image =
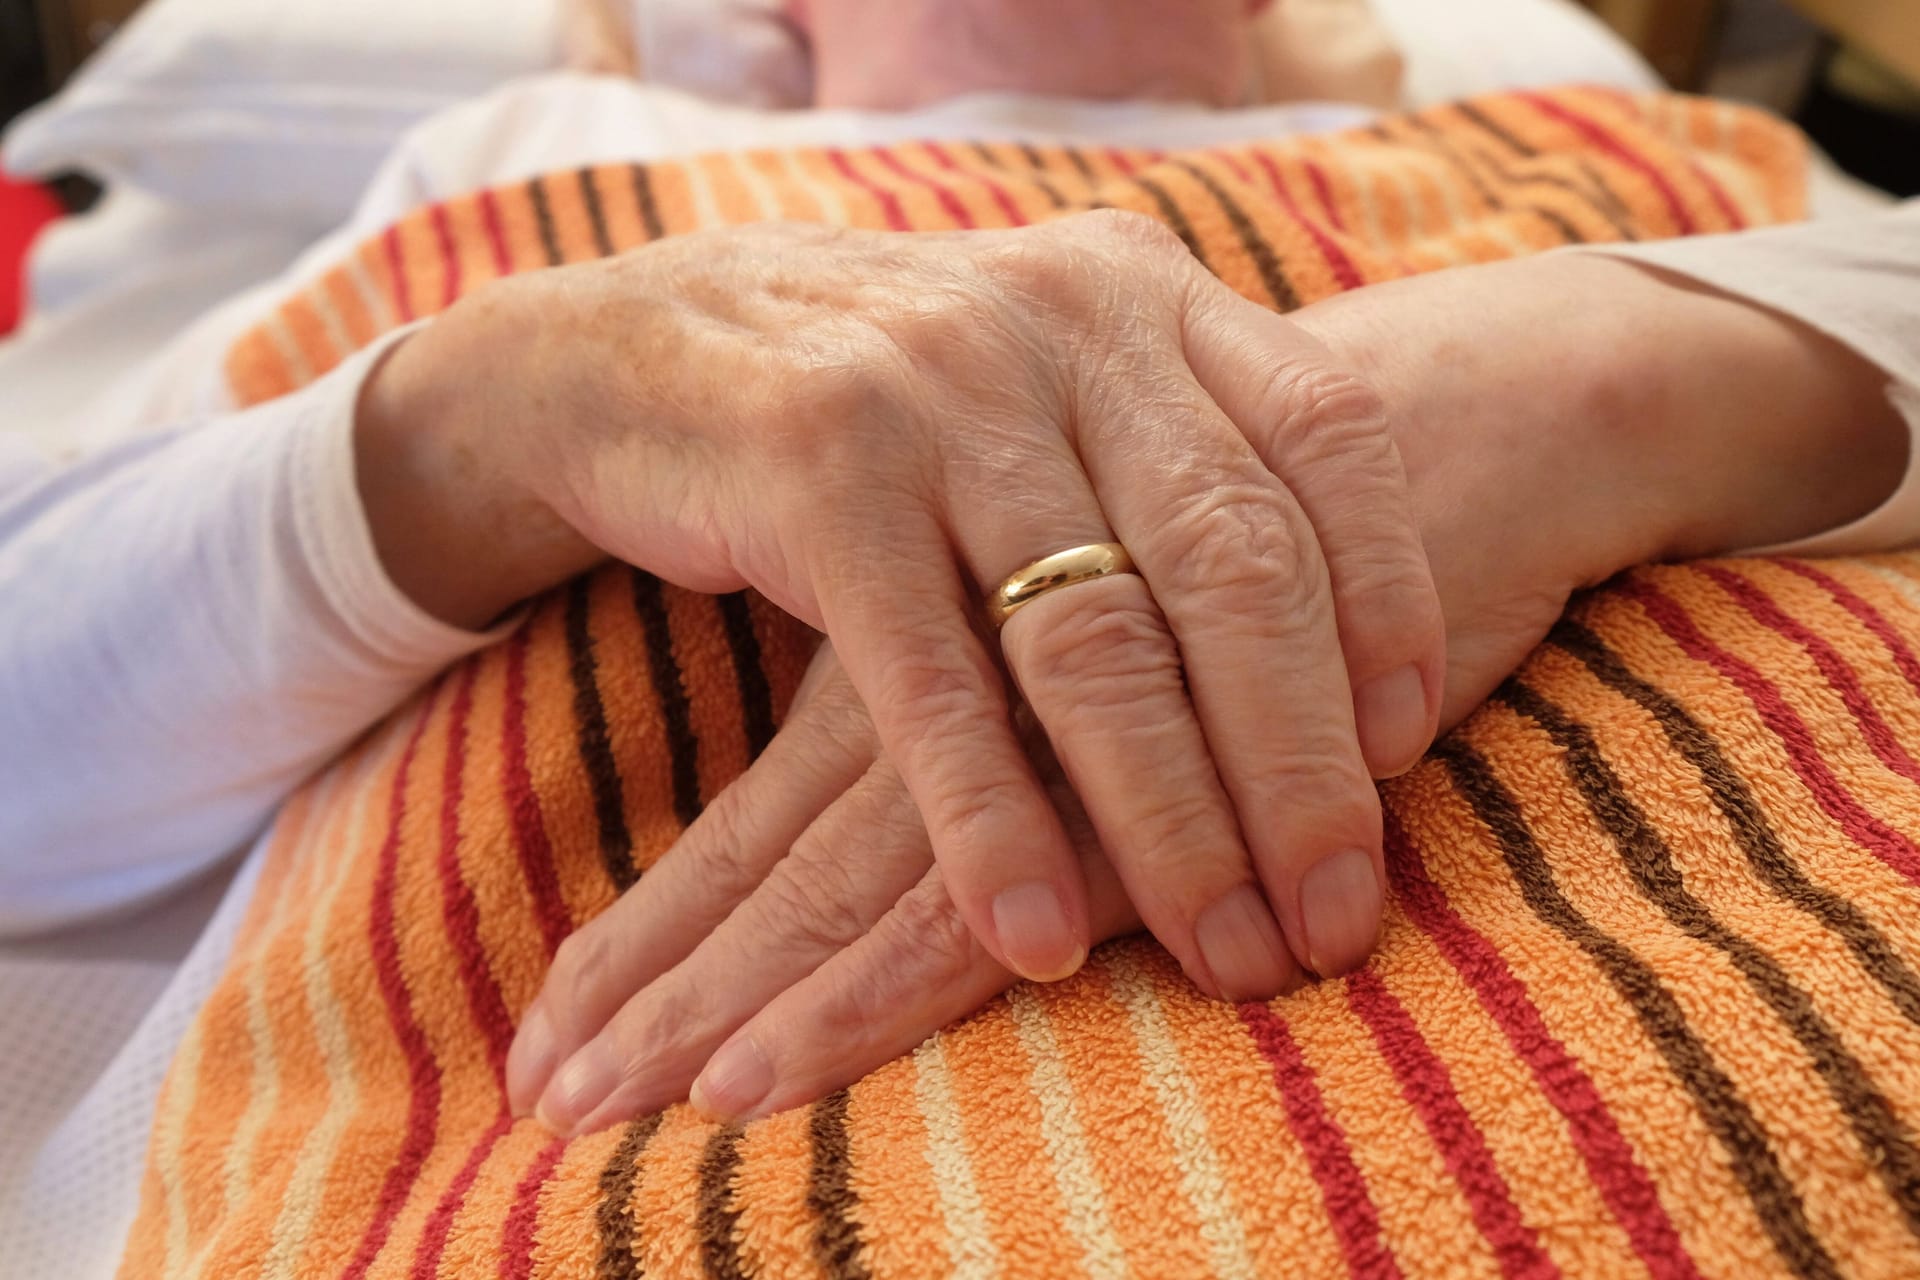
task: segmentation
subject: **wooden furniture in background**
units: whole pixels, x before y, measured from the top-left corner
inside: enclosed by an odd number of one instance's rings
[[[1708,68],[1723,0],[1584,0],[1585,4],[1636,47],[1671,85],[1685,90],[1701,86]]]
[[[37,0],[38,18],[46,54],[46,71],[49,88],[56,88],[117,29],[122,22],[141,6],[142,0]]]
[[[1629,40],[1675,88],[1696,89],[1702,85],[1711,62],[1726,0],[1583,0],[1585,4]],[[1785,0],[1835,40],[1920,87],[1920,0]]]
[[[1920,88],[1920,0],[1789,0],[1792,5],[1842,43],[1903,77],[1911,84]]]

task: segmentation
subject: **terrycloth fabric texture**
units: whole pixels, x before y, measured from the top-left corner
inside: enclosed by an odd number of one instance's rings
[[[1411,774],[1386,786],[1391,891],[1381,951],[1363,972],[1265,1005],[1205,1001],[1158,948],[1140,939],[1102,948],[1075,980],[1013,993],[829,1100],[743,1128],[707,1125],[683,1107],[570,1143],[505,1114],[500,1072],[513,1027],[561,939],[632,884],[772,735],[804,664],[806,634],[755,596],[706,597],[611,567],[543,599],[512,638],[450,672],[289,801],[232,967],[183,1045],[159,1106],[145,1195],[123,1274],[130,1277],[965,1277],[1915,1275],[1920,1266],[1920,555],[1831,562],[1739,561],[1640,570],[1583,599],[1518,675]],[[250,401],[295,388],[371,337],[502,273],[607,253],[692,227],[780,214],[876,226],[1006,225],[1106,203],[1163,217],[1236,289],[1282,308],[1396,274],[1582,239],[1673,235],[1798,216],[1800,145],[1782,125],[1709,102],[1573,91],[1481,99],[1344,137],[1176,156],[956,144],[735,156],[562,174],[421,210],[288,304],[233,352],[233,384]]]

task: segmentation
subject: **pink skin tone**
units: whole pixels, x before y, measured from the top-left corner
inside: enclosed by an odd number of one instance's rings
[[[1292,319],[1361,370],[1386,403],[1447,620],[1448,671],[1440,724],[1455,724],[1522,660],[1559,614],[1570,592],[1632,564],[1778,543],[1839,525],[1879,503],[1902,468],[1906,435],[1876,369],[1809,331],[1754,307],[1608,258],[1558,255],[1448,272],[1362,291],[1305,309]],[[824,650],[776,743],[641,882],[565,947],[514,1043],[506,1077],[514,1106],[560,1133],[587,1132],[688,1097],[708,1115],[744,1119],[808,1102],[854,1080],[978,1007],[1014,980],[958,919],[912,799],[879,746],[861,700]],[[1137,931],[1141,919],[1044,742],[1028,741],[1083,866],[1094,939]],[[1572,320],[1555,311],[1561,297],[1606,300]],[[1478,317],[1472,340],[1459,334],[1457,315]]]
[[[1608,259],[1557,256],[1448,272],[1342,297],[1282,319],[1227,296],[1166,233],[1107,213],[1013,232],[914,238],[744,227],[483,289],[395,350],[364,391],[355,448],[373,538],[394,581],[438,617],[474,626],[612,554],[702,590],[752,585],[837,638],[840,655],[769,751],[634,891],[568,941],[522,1025],[507,1066],[512,1105],[562,1133],[587,1132],[688,1097],[710,1114],[744,1118],[807,1102],[883,1063],[1013,981],[1069,973],[1092,943],[1149,925],[1209,993],[1257,999],[1363,962],[1379,919],[1377,813],[1369,778],[1399,772],[1524,656],[1573,590],[1638,561],[1774,543],[1842,523],[1880,500],[1906,446],[1876,370],[1788,320]],[[897,107],[987,89],[1238,102],[1251,54],[1245,0],[806,0],[823,104]],[[870,607],[887,594],[859,575],[880,548],[901,556],[896,585],[959,552],[977,586],[999,580],[1035,549],[1121,538],[1144,570],[1039,600],[1011,621],[996,646],[1060,752],[1006,722],[998,671],[966,645],[960,598],[937,601],[945,629]],[[1228,516],[1280,509],[1277,476],[1310,508],[1294,546],[1318,540],[1311,597],[1276,610],[1271,573],[1193,574],[1176,536],[1208,511],[1167,484],[1227,465]],[[966,648],[928,687],[977,690],[939,734],[913,719],[898,682],[947,654],[930,638]],[[1065,926],[1002,918],[997,893],[1033,875],[1041,852],[1057,858]],[[1237,687],[1302,687],[1284,716],[1239,717],[1245,699],[1210,693],[1217,672]],[[928,807],[997,769],[1013,780],[992,812]],[[1089,479],[1048,461],[1077,459],[1102,478],[1099,506],[1068,510]],[[963,544],[949,549],[927,527],[929,491]],[[866,379],[850,388],[817,376],[823,352]],[[1255,544],[1237,530],[1194,545],[1239,554]],[[1086,642],[1105,638],[1113,671],[1093,670]],[[1054,448],[1055,421],[1077,423],[1076,449]],[[1179,838],[1151,839],[1155,817],[1178,819]],[[908,362],[853,358],[869,349],[914,352]],[[1254,890],[1243,831],[1268,894]],[[847,487],[850,459],[872,476]],[[1406,690],[1379,685],[1407,666]]]
[[[899,110],[978,92],[1012,92],[1097,100],[1182,100],[1227,107],[1244,101],[1256,51],[1253,22],[1269,0],[845,0],[791,0],[789,10],[813,43],[817,106]]]

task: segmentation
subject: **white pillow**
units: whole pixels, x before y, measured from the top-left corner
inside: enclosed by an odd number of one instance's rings
[[[1628,90],[1658,89],[1662,81],[1636,51],[1594,15],[1571,0],[1371,0],[1406,53],[1405,100],[1415,109],[1503,89],[1548,87],[1572,83],[1600,84]]]
[[[443,107],[559,61],[557,0],[151,0],[59,95],[20,118],[7,134],[0,158],[14,172],[39,174],[72,167],[196,206],[279,215],[326,227],[344,216],[388,149],[405,129]]]

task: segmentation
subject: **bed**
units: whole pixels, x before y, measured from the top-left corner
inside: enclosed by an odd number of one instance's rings
[[[553,13],[526,0],[489,0],[482,15],[473,3],[371,0],[267,8],[237,0],[155,0],[63,96],[16,127],[5,142],[7,167],[28,173],[82,167],[105,177],[109,192],[99,209],[47,236],[31,264],[37,311],[19,337],[0,345],[0,422],[56,440],[84,439],[89,423],[129,412],[166,373],[153,354],[210,309],[277,276],[353,215],[357,193],[370,182],[414,182],[422,199],[454,193],[467,146],[485,145],[472,99],[516,93],[515,83],[553,71],[558,59]],[[0,1272],[18,1224],[8,1222],[11,1180],[49,1127],[74,1104],[145,1011],[218,895],[203,889],[129,922],[41,942],[0,947],[0,1020],[11,1032],[0,1048],[0,1133]],[[1572,0],[1473,0],[1440,7],[1427,0],[1375,0],[1405,48],[1412,106],[1499,88],[1584,81],[1636,90],[1658,81],[1636,55]],[[409,134],[424,164],[382,169],[387,154]],[[1833,208],[1874,198],[1826,180],[1819,199]],[[35,1056],[41,1041],[86,1046],[80,1058]],[[364,33],[377,27],[385,37],[377,60],[364,55]],[[144,1144],[146,1117],[126,1117],[128,1143]]]

